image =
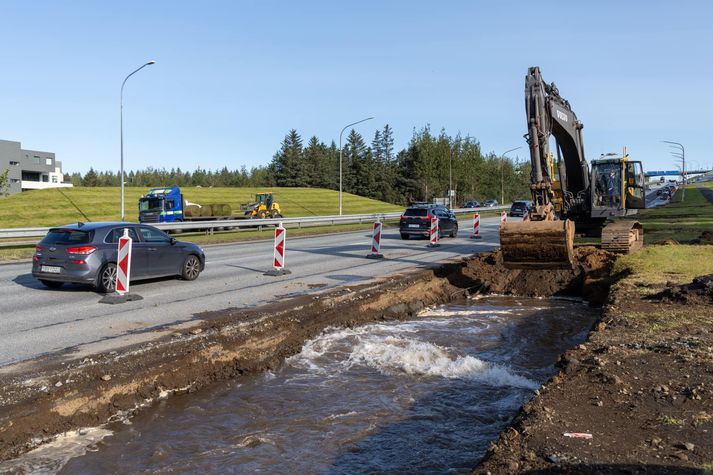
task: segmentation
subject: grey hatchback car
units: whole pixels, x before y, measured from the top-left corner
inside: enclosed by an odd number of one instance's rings
[[[131,263],[131,281],[170,276],[179,276],[186,280],[195,280],[205,267],[205,255],[203,249],[196,244],[178,241],[156,228],[142,224],[114,222],[96,222],[71,224],[50,229],[47,235],[38,243],[33,257],[32,274],[48,288],[59,288],[65,283],[84,283],[92,285],[100,292],[113,292],[115,287],[118,242],[126,227],[133,241]]]

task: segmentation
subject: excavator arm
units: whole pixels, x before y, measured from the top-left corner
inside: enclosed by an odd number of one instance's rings
[[[533,220],[554,220],[553,201],[561,202],[559,212],[562,217],[588,212],[587,190],[589,189],[589,168],[585,157],[581,130],[583,126],[576,116],[567,100],[563,99],[554,83],[548,84],[543,81],[538,67],[530,67],[525,82],[525,103],[528,132],[525,136],[529,145],[532,168],[531,185],[534,209]],[[555,139],[557,174],[550,146],[549,140],[551,136]]]
[[[566,218],[589,214],[589,168],[585,158],[581,131],[584,126],[577,118],[568,101],[561,97],[556,85],[544,82],[538,67],[530,67],[525,82],[525,106],[528,130],[525,136],[529,146],[532,170],[530,187],[533,201],[533,208],[529,221],[504,223],[500,231],[501,248],[504,264],[511,268],[565,268],[573,266],[574,223]],[[556,163],[550,148],[550,136],[555,138]]]

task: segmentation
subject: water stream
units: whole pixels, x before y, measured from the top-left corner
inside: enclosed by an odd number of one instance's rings
[[[408,321],[371,324],[352,329],[330,329],[311,341],[274,373],[244,377],[195,394],[165,400],[126,423],[103,428],[108,435],[83,445],[72,442],[70,452],[62,452],[61,442],[33,459],[32,453],[12,463],[20,471],[45,469],[50,473],[344,473],[461,473],[470,471],[524,402],[555,372],[553,365],[559,354],[583,340],[597,313],[579,302],[490,297],[431,309]]]

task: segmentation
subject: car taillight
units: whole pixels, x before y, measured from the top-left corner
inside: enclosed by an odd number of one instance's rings
[[[404,220],[405,218],[404,214],[403,216],[402,214],[400,217],[400,220]]]
[[[36,252],[40,252],[44,250],[44,247],[39,245],[38,246],[37,244],[35,248]]]
[[[84,260],[73,260],[71,261],[73,264],[82,265],[86,264],[86,261]]]
[[[92,253],[96,250],[96,246],[80,246],[78,247],[74,247],[68,248],[66,249],[67,253],[72,254],[76,254],[87,255]]]

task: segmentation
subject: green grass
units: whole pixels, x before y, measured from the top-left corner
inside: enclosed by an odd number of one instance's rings
[[[643,224],[645,243],[655,243],[660,241],[673,240],[679,242],[689,242],[698,238],[703,231],[713,231],[713,204],[706,199],[699,190],[692,186],[687,186],[685,194],[685,201],[682,201],[683,194],[681,189],[677,191],[671,204],[652,209],[643,210],[636,216],[637,220]],[[709,187],[713,187],[713,183],[705,183]]]
[[[96,188],[77,187],[68,189],[53,189],[29,191],[13,195],[0,199],[0,228],[23,227],[47,227],[79,221],[119,221],[120,191],[118,187]],[[229,203],[234,212],[239,211],[241,203],[252,201],[256,192],[271,191],[275,193],[276,201],[281,205],[284,217],[297,217],[321,215],[337,215],[339,211],[338,191],[308,188],[191,188],[183,188],[184,197],[191,202],[203,204]],[[344,214],[354,214],[401,211],[402,207],[350,194],[343,193],[343,206]],[[138,198],[147,192],[148,188],[126,187],[125,192],[125,207],[127,219],[133,221],[137,219]]]
[[[622,256],[615,262],[613,273],[617,274],[621,272],[631,273],[633,278],[638,281],[649,284],[663,283],[667,281],[680,282],[689,282],[694,277],[713,273],[713,245],[649,245],[637,252]]]

